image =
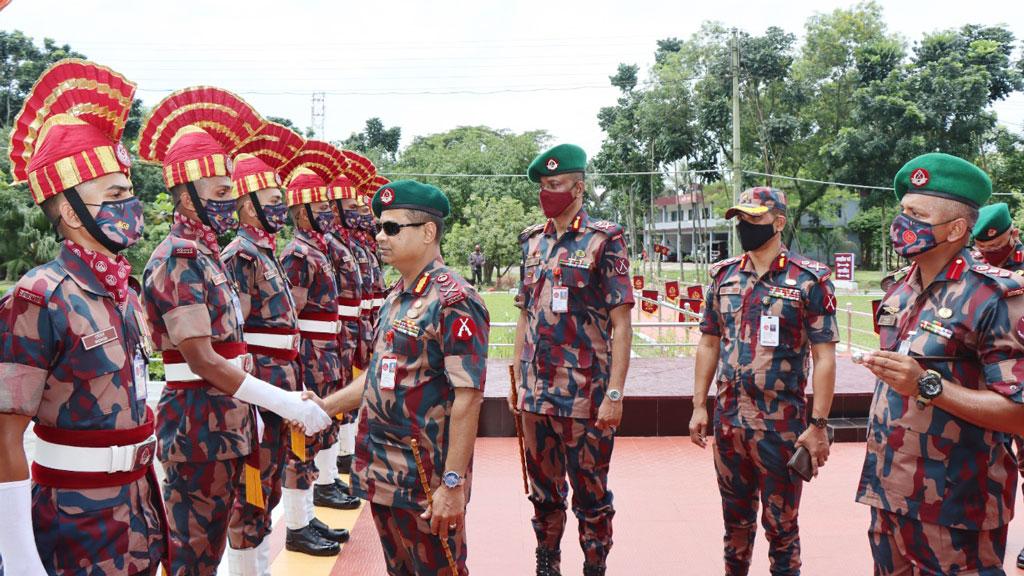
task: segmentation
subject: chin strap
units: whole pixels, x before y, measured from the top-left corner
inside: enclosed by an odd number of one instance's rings
[[[201,222],[212,229],[213,227],[204,204],[202,203],[197,191],[194,182],[190,181],[185,184],[194,206],[195,211]]]
[[[263,207],[256,193],[250,194],[250,198],[255,208],[258,219],[266,232],[271,234],[275,234],[267,219]]]
[[[114,242],[102,231],[89,211],[75,188],[69,188],[64,191],[65,198],[70,205],[88,233],[98,242],[113,253],[120,253],[125,247]]]
[[[323,234],[324,232],[320,227],[316,219],[313,214],[310,204],[303,204],[304,208],[311,227],[314,231]]]

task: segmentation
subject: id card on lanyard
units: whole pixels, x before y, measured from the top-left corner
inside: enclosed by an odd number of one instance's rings
[[[558,267],[553,270],[554,280],[552,287],[552,311],[556,313],[564,313],[568,312],[568,288],[562,285],[561,276],[561,268]]]
[[[396,386],[396,379],[398,360],[396,356],[384,356],[381,361],[381,370],[379,382],[380,389],[387,390],[393,390]]]
[[[143,354],[142,350],[137,349],[133,358],[133,374],[136,400],[146,400],[148,395],[148,358]]]

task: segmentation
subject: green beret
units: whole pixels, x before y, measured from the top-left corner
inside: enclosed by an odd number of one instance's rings
[[[546,151],[536,157],[529,166],[527,175],[532,182],[538,183],[541,177],[576,172],[585,172],[587,161],[586,154],[581,147],[571,144],[561,144]]]
[[[422,211],[444,219],[450,214],[450,204],[448,199],[442,191],[434,186],[413,180],[397,180],[389,183],[379,188],[373,197],[371,207],[374,215],[379,218],[383,211],[391,209],[405,209]]]
[[[976,240],[986,241],[991,240],[1009,230],[1012,225],[1012,221],[1009,209],[1007,203],[997,203],[982,207],[979,212],[979,216],[973,230],[973,235]]]
[[[984,205],[992,194],[992,184],[987,174],[975,165],[963,159],[943,153],[929,153],[917,157],[905,164],[896,175],[894,181],[894,188],[897,199],[901,199],[906,193],[917,193],[949,198],[977,207]]]

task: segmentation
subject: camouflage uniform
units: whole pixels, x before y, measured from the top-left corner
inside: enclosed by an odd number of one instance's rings
[[[1008,270],[1018,275],[1024,276],[1024,244],[1017,240],[1010,254],[1003,263],[996,263],[988,262],[988,264]],[[1021,476],[1024,478],[1024,437],[1019,436],[1015,436],[1014,440],[1016,448],[1018,467]],[[984,256],[980,253],[976,252],[971,254],[976,260],[985,261]]]
[[[359,417],[358,432],[352,480],[353,494],[370,501],[391,575],[449,574],[447,560],[437,537],[430,534],[429,525],[418,517],[428,505],[419,474],[425,474],[432,491],[440,486],[448,451],[450,412],[458,387],[483,391],[486,374],[489,316],[481,297],[460,277],[438,260],[425,267],[412,287],[400,282],[383,302]],[[465,530],[450,534],[448,541],[460,574],[467,574]],[[398,358],[394,390],[381,386],[382,360],[388,357]],[[410,441],[417,438],[423,470],[418,470]],[[471,489],[472,464],[465,471],[465,488],[468,502]]]
[[[930,404],[920,409],[916,401],[877,381],[868,426],[867,452],[856,500],[873,508],[869,535],[877,574],[905,574],[913,564],[921,574],[1001,574],[1007,524],[1012,517],[1016,488],[1015,460],[1010,451],[1010,435],[979,427]],[[1019,404],[1024,402],[1019,375],[1024,367],[1024,350],[1019,336],[1024,328],[1024,278],[981,263],[965,249],[923,290],[914,264],[891,279],[876,316],[881,349],[937,358],[918,360],[922,367],[937,371],[943,379],[971,389],[994,391]]]
[[[39,440],[67,446],[107,446],[140,443],[152,435],[153,415],[146,407],[146,368],[149,344],[141,303],[131,290],[120,305],[82,257],[83,249],[69,242],[62,245],[55,260],[27,272],[0,302],[0,412],[32,417]],[[95,575],[154,574],[166,550],[164,510],[152,464],[153,448],[150,444],[127,471],[111,473],[66,472],[46,467],[38,459],[33,465],[32,519],[38,553],[48,574],[85,574]],[[74,489],[67,482],[87,482],[91,487]],[[120,435],[122,441],[107,441]],[[125,262],[124,273],[131,271]]]
[[[337,328],[330,334],[302,329],[303,321],[322,322],[337,322],[338,313],[336,276],[327,251],[326,242],[322,234],[296,228],[294,238],[281,253],[281,264],[290,285],[302,335],[299,353],[302,386],[323,398],[339,389],[339,378],[342,373]],[[319,475],[313,458],[318,451],[331,445],[336,441],[337,427],[335,426],[319,434],[315,440],[307,442],[307,459],[301,460],[293,454],[289,456],[285,478],[285,487],[291,489],[308,490]]]
[[[224,551],[230,514],[245,462],[255,439],[255,424],[248,404],[218,390],[205,381],[192,378],[177,379],[171,372],[171,365],[188,368],[176,347],[185,339],[209,336],[216,352],[243,368],[247,368],[242,332],[243,316],[230,275],[221,262],[215,234],[210,227],[176,213],[169,235],[158,245],[147,264],[143,278],[147,316],[156,348],[163,352],[168,382],[160,398],[157,415],[158,456],[165,469],[164,495],[169,514],[172,575],[214,574]]]
[[[361,345],[355,355],[355,367],[367,367],[373,346],[374,328],[373,306],[374,298],[374,278],[367,247],[358,232],[354,232],[350,234],[353,241],[351,247],[358,266],[361,282],[361,303],[360,307],[361,319]]]
[[[357,258],[348,230],[339,230],[326,236],[329,253],[337,276],[338,301],[340,330],[339,339],[341,362],[344,373],[342,381],[347,383],[352,377],[351,371],[357,351],[360,347],[361,329],[359,314],[363,287]]]
[[[222,253],[221,259],[237,286],[244,324],[243,329],[248,351],[253,357],[253,374],[258,378],[288,391],[298,390],[298,367],[296,362],[299,337],[295,307],[285,274],[276,257],[274,235],[247,225],[241,225],[237,235]],[[281,500],[281,484],[289,446],[289,429],[278,414],[259,408],[264,427],[258,450],[250,454],[249,465],[256,464],[260,471],[263,507],[255,505],[239,494],[232,509],[229,538],[232,548],[241,549],[256,547],[271,531],[271,512]],[[291,338],[293,348],[289,350],[261,345],[268,338],[280,340]]]
[[[558,551],[566,520],[567,476],[573,490],[572,508],[579,521],[580,541],[588,565],[603,566],[612,545],[613,494],[607,487],[607,477],[614,440],[613,431],[599,431],[595,424],[600,404],[604,400],[611,369],[611,310],[622,305],[633,306],[634,300],[629,278],[629,262],[621,227],[615,223],[593,220],[581,209],[564,235],[558,238],[552,221],[526,229],[520,237],[523,253],[523,281],[515,304],[527,313],[528,323],[520,363],[522,377],[518,408],[523,411],[524,437],[534,514],[533,525],[539,546]],[[568,288],[568,312],[560,313],[552,311],[552,290],[556,285]]]
[[[837,342],[834,294],[828,267],[789,252],[784,247],[765,274],[759,278],[747,254],[716,263],[710,270],[712,281],[706,299],[700,332],[721,338],[714,425],[714,455],[723,512],[726,574],[745,575],[749,569],[756,532],[757,500],[761,499],[762,519],[768,540],[772,575],[799,574],[801,567],[798,516],[802,480],[790,476],[787,465],[807,420],[805,392],[808,378],[810,345]],[[761,344],[761,323],[764,316],[778,317],[778,346]]]

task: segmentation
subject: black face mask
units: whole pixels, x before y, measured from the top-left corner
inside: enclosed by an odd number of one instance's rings
[[[756,250],[762,246],[774,236],[776,232],[772,223],[760,225],[750,223],[741,219],[738,223],[738,232],[742,249],[747,252]]]

